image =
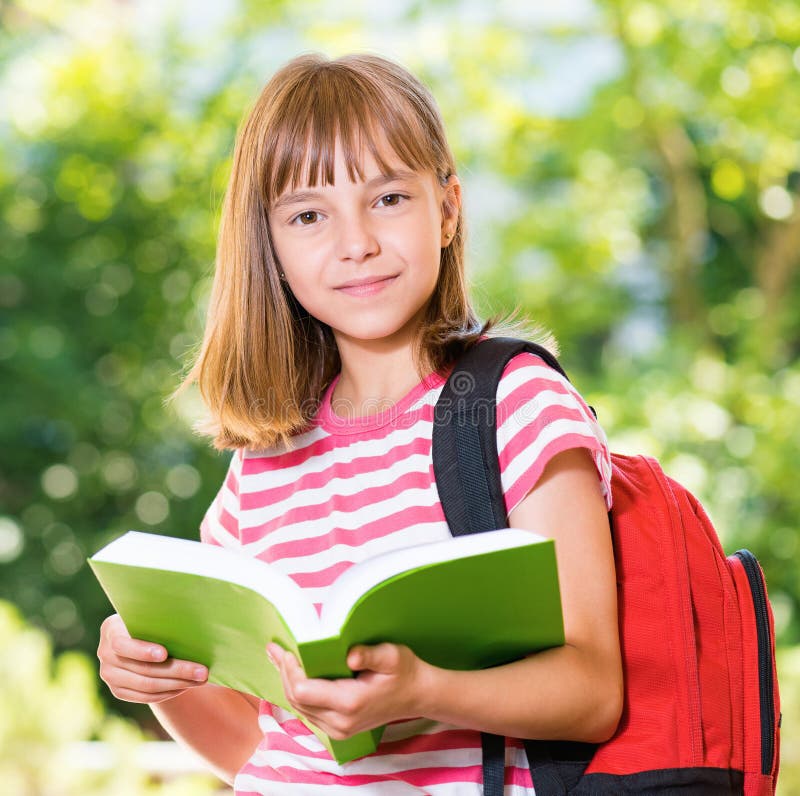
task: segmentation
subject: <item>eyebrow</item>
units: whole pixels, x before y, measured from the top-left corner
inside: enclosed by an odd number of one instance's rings
[[[320,196],[321,191],[304,190],[281,195],[273,205],[272,210],[275,211],[287,206],[312,200]],[[402,169],[380,174],[365,182],[365,187],[369,189],[398,180],[402,180],[413,179],[417,177],[417,173],[407,170]]]

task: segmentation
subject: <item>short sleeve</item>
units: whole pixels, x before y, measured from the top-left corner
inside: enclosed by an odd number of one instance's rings
[[[589,450],[597,469],[599,486],[607,508],[611,508],[611,460],[605,433],[585,402],[569,381],[534,354],[525,351],[512,358],[504,370],[497,390],[497,440],[502,483],[508,514],[516,507],[536,484],[549,461],[556,455],[568,449],[585,448]]]
[[[225,478],[214,499],[207,510],[200,524],[200,538],[202,542],[227,547],[236,547],[240,546],[239,523],[239,488],[242,470],[243,450],[233,452]]]

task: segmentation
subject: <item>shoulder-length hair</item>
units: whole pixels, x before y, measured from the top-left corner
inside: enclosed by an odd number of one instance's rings
[[[290,61],[268,81],[238,132],[218,235],[215,271],[204,338],[195,363],[178,391],[196,380],[210,417],[197,427],[212,436],[216,448],[264,448],[283,441],[310,425],[324,390],[341,366],[331,328],[305,312],[282,279],[267,220],[270,207],[285,190],[294,190],[305,177],[310,185],[333,184],[336,140],[340,141],[350,180],[365,179],[359,163],[363,145],[367,147],[384,173],[392,171],[382,155],[385,143],[411,170],[433,172],[443,185],[456,169],[436,102],[424,85],[399,64],[372,54],[352,54],[331,61],[319,54],[305,54]],[[489,327],[478,320],[469,300],[464,267],[464,221],[460,211],[453,239],[442,251],[439,279],[416,338],[415,361],[421,377],[433,371],[442,372]]]

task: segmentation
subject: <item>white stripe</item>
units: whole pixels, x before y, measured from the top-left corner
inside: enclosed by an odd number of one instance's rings
[[[499,404],[514,391],[527,382],[535,380],[541,380],[558,383],[571,389],[571,383],[554,369],[536,361],[525,365],[511,372],[506,372],[499,381],[497,392],[497,400]],[[513,362],[515,358],[510,361]]]
[[[345,530],[355,530],[367,524],[384,519],[400,510],[412,507],[429,508],[438,504],[438,494],[432,482],[425,487],[405,488],[383,499],[368,503],[352,510],[334,510],[312,520],[300,521],[275,528],[264,537],[265,547],[298,540],[298,524],[302,529],[300,537],[304,539],[321,538],[327,535],[333,527]],[[265,513],[281,517],[294,509],[307,507],[332,502],[330,493],[324,501],[318,490],[314,490],[316,501],[302,505],[302,494],[293,496],[291,500],[280,501],[264,510],[260,508],[240,512],[239,523],[240,533],[243,537],[245,529],[258,527],[266,523]],[[372,473],[367,473],[347,480],[347,490],[356,495],[373,485]],[[411,473],[395,472],[395,482],[401,476]],[[427,478],[429,472],[416,471]]]
[[[267,796],[282,796],[287,793],[296,796],[347,796],[354,794],[358,796],[385,796],[409,796],[413,794],[424,794],[428,796],[480,796],[482,792],[482,785],[459,782],[433,785],[423,790],[408,783],[389,780],[385,782],[350,786],[327,784],[289,783],[261,779],[250,775],[238,774],[234,786],[236,790],[258,793]]]
[[[420,752],[412,754],[387,754],[376,757],[368,756],[340,764],[329,758],[305,758],[295,754],[275,749],[257,750],[250,759],[250,763],[255,766],[270,766],[274,767],[289,766],[300,768],[304,770],[329,773],[344,777],[356,775],[386,775],[388,779],[391,774],[417,768],[458,768],[479,765],[481,760],[481,747],[462,749],[448,749]]]
[[[287,446],[280,444],[276,444],[268,448],[262,449],[245,449],[244,453],[244,457],[250,459],[257,459],[262,458],[267,459],[276,457],[286,453],[301,450],[330,435],[325,429],[316,425],[309,430],[293,436],[291,445]]]
[[[399,528],[394,531],[364,542],[349,544],[345,541],[338,542],[330,547],[312,554],[285,555],[270,564],[283,567],[287,572],[320,572],[341,561],[350,561],[354,563],[380,553],[395,549],[450,538],[450,533],[444,520],[416,524],[410,528]],[[363,524],[357,520],[351,523],[351,516],[342,517],[348,522],[338,522],[339,512],[332,514],[328,519],[328,532],[334,527],[348,531],[360,528]],[[273,540],[268,537],[248,545],[243,545],[241,549],[247,555],[256,556],[273,544]],[[286,527],[294,531],[294,540],[299,541],[317,537],[313,536],[306,537],[307,524],[300,523]],[[401,505],[395,506],[395,510],[408,508],[411,501],[404,500]]]
[[[234,517],[237,517],[239,512],[239,496],[227,486],[227,477],[225,482],[222,486],[218,495],[217,500],[221,503],[221,507]]]
[[[410,413],[419,412],[424,406],[435,406],[439,398],[444,387],[444,383],[436,388],[428,391],[415,402],[407,411]]]
[[[565,419],[559,419],[547,425],[526,448],[519,452],[502,473],[501,478],[505,494],[529,468],[538,460],[547,445],[563,436],[575,434],[595,442],[601,443],[592,433],[585,422]]]
[[[549,390],[543,390],[516,407],[512,412],[508,412],[498,427],[498,446],[506,441],[509,435],[515,433],[526,426],[536,421],[541,414],[549,410],[565,409],[573,412],[577,411],[589,423],[593,422],[578,401],[570,394],[557,393]]]
[[[221,495],[219,495],[212,503],[206,515],[205,519],[209,535],[223,547],[228,548],[240,548],[240,540],[229,532],[220,522],[218,508]],[[234,511],[233,516],[237,516]]]
[[[420,419],[411,425],[396,429],[383,438],[356,439],[348,445],[323,451],[297,464],[273,470],[244,474],[239,493],[257,493],[263,490],[290,485],[295,483],[305,475],[317,473],[336,464],[351,464],[355,459],[368,457],[381,458],[396,447],[405,446],[417,440],[431,440],[432,423],[429,419]]]

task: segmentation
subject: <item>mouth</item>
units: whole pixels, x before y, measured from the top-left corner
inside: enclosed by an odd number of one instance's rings
[[[336,287],[337,291],[356,296],[372,295],[379,292],[387,287],[397,279],[398,274],[390,274],[388,275],[377,275],[348,281]]]

